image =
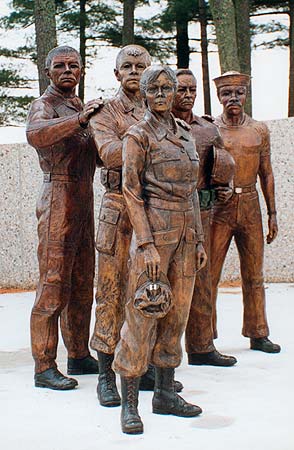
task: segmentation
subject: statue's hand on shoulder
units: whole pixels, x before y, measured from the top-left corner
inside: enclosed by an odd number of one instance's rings
[[[203,114],[205,115],[201,115],[203,116],[201,117],[209,122],[213,123],[215,120],[216,119],[212,116],[207,114]]]
[[[270,214],[268,220],[268,232],[267,236],[266,241],[268,244],[271,244],[276,237],[278,233],[278,229],[277,218],[276,213],[272,214]]]
[[[103,107],[104,103],[103,99],[101,98],[97,98],[99,99],[92,100],[86,103],[83,108],[79,115],[79,121],[81,125],[82,126],[86,126],[88,123],[92,115],[97,112]]]
[[[206,265],[207,261],[207,256],[202,243],[200,242],[199,242],[196,247],[196,270],[198,271],[202,269]]]
[[[152,243],[147,243],[141,247],[143,254],[145,266],[145,269],[148,277],[154,284],[159,279],[160,269],[160,256],[154,244]]]

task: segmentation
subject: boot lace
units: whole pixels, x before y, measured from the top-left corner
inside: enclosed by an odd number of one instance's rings
[[[130,410],[136,410],[137,406],[136,385],[136,380],[132,379],[128,380],[127,398],[127,402]]]

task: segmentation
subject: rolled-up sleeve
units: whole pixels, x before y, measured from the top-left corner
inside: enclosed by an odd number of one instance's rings
[[[29,144],[38,149],[44,150],[51,149],[52,146],[61,142],[64,138],[69,137],[81,130],[81,126],[79,122],[79,113],[76,113],[71,116],[56,118],[54,110],[50,104],[39,99],[32,103],[28,116],[27,123],[26,134]]]
[[[118,125],[114,114],[109,105],[105,105],[98,113],[91,117],[90,122],[90,128],[99,156],[103,162],[104,167],[108,169],[120,169],[122,165],[122,139],[118,133]]]

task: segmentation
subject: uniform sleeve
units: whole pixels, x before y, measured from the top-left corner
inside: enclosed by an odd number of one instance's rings
[[[224,143],[218,128],[219,127],[215,126],[215,133],[214,138],[212,144],[215,148],[219,148],[224,149]]]
[[[103,162],[104,167],[108,169],[117,169],[122,167],[122,138],[118,133],[118,124],[114,114],[109,105],[105,105],[101,110],[91,117],[90,122],[90,128],[99,156]]]
[[[137,243],[139,247],[145,244],[154,242],[149,223],[145,210],[142,194],[143,189],[142,182],[142,177],[145,164],[146,152],[140,139],[128,133],[124,138],[123,143],[123,172],[122,183],[123,193],[127,206],[130,220],[136,235]]]
[[[197,190],[196,190],[193,196],[193,203],[195,214],[196,224],[195,229],[196,233],[196,237],[197,243],[204,242],[204,234],[202,224],[200,211],[199,198]]]
[[[48,149],[49,147],[59,143],[65,138],[69,137],[81,130],[81,126],[79,122],[79,113],[76,113],[68,117],[57,117],[53,108],[48,102],[38,99],[32,103],[31,107],[28,114],[26,133],[27,139],[29,144],[38,149]]]
[[[268,157],[270,154],[270,133],[268,128],[266,124],[262,122],[261,121],[258,125],[258,130],[262,138],[261,153],[261,157]]]
[[[260,126],[259,131],[262,137],[262,146],[260,156],[260,161],[258,173],[259,175],[261,186],[266,203],[269,216],[276,213],[275,196],[275,185],[274,178],[271,161],[270,148],[270,134],[268,128],[262,121],[259,125]]]

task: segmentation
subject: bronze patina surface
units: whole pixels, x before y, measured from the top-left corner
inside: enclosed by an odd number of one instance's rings
[[[187,124],[173,117],[170,113],[176,90],[177,80],[172,70],[162,66],[152,66],[144,71],[140,82],[142,94],[147,104],[147,110],[143,120],[129,129],[124,138],[123,151],[123,192],[130,220],[133,226],[136,240],[131,256],[125,321],[121,331],[121,337],[115,351],[114,368],[121,376],[122,384],[122,430],[127,433],[141,433],[144,428],[137,411],[138,399],[138,381],[140,376],[146,372],[149,362],[155,366],[155,384],[153,402],[153,412],[161,414],[172,414],[182,416],[194,416],[200,413],[201,409],[184,401],[174,390],[174,368],[180,364],[182,356],[181,337],[185,329],[190,307],[196,271],[206,264],[206,255],[202,246],[203,236],[198,197],[196,189],[199,166],[199,158]],[[141,296],[142,287],[139,281],[144,271],[150,282],[150,291],[160,281],[169,280],[164,289],[167,294],[171,290],[172,300],[171,307],[166,309],[166,315],[161,317],[143,314],[136,304],[138,288]],[[157,298],[150,296],[150,304]]]
[[[244,113],[244,106],[249,84],[249,75],[230,72],[215,79],[219,99],[223,107],[223,113],[216,119],[225,147],[235,160],[234,192],[232,197],[224,204],[216,202],[213,208],[213,214],[211,230],[211,260],[212,288],[214,303],[216,302],[217,290],[223,264],[231,241],[234,236],[240,259],[244,311],[242,332],[244,336],[251,338],[251,348],[269,352],[280,352],[280,347],[268,340],[269,331],[266,314],[263,268],[264,241],[260,207],[256,187],[257,177],[259,177],[268,212],[268,232],[266,240],[269,245],[275,238],[278,231],[274,187],[274,178],[271,164],[270,151],[270,138],[267,126],[262,122],[256,121]],[[217,333],[215,319],[214,328],[215,336]]]
[[[189,363],[194,364],[211,364],[227,366],[235,363],[237,359],[220,354],[216,351],[213,341],[213,306],[211,292],[210,253],[210,224],[212,208],[215,198],[225,202],[232,194],[230,186],[234,169],[234,162],[229,153],[225,150],[221,136],[216,125],[210,121],[195,115],[192,110],[197,94],[197,82],[192,72],[188,69],[178,69],[176,73],[178,84],[177,93],[173,105],[173,112],[175,116],[186,121],[191,126],[191,133],[195,141],[200,160],[197,186],[199,198],[201,219],[204,233],[204,246],[208,259],[206,266],[197,273],[189,317],[186,329],[185,337]]]
[[[89,117],[99,105],[99,100],[90,102],[84,106],[74,92],[83,70],[79,53],[69,47],[59,47],[48,53],[46,71],[50,81],[50,85],[42,96],[33,102],[29,112],[27,124],[27,140],[37,150],[40,166],[44,175],[43,183],[37,205],[38,231],[39,242],[38,255],[40,275],[36,298],[31,317],[31,331],[32,351],[39,385],[46,384],[46,375],[41,377],[40,373],[53,369],[53,387],[50,373],[47,387],[58,389],[71,389],[78,383],[66,377],[62,380],[56,371],[56,355],[58,339],[58,321],[61,316],[61,330],[69,359],[82,360],[89,357],[88,339],[91,310],[93,295],[94,257],[93,179],[96,163],[96,148],[87,127]]]

